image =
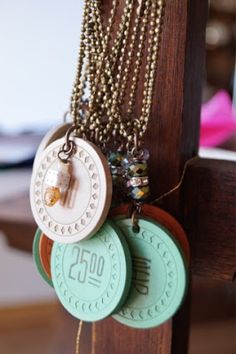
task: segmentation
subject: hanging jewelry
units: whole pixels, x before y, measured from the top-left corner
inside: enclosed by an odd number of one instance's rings
[[[108,163],[101,151],[93,142],[105,150],[106,142],[101,141],[100,127],[96,130],[93,125],[94,119],[100,119],[102,110],[97,107],[98,102],[104,101],[104,96],[99,94],[101,87],[107,90],[109,83],[108,77],[104,77],[102,70],[107,53],[110,36],[105,37],[100,57],[101,61],[98,66],[94,58],[94,53],[90,51],[95,37],[91,33],[91,21],[96,11],[90,0],[85,3],[85,10],[82,40],[82,50],[78,63],[78,72],[72,97],[71,112],[73,119],[73,125],[67,132],[64,138],[56,140],[45,149],[40,160],[40,165],[33,173],[31,198],[37,197],[36,203],[31,199],[32,208],[37,221],[48,236],[55,241],[52,248],[51,265],[52,281],[59,300],[67,310],[77,318],[87,321],[96,321],[104,318],[116,311],[123,305],[127,297],[131,284],[132,271],[130,253],[125,238],[113,222],[105,220],[110,207],[112,183]],[[85,87],[90,89],[90,97],[86,109],[82,104]],[[114,1],[114,7],[111,12],[113,17],[118,2]],[[126,7],[124,13],[130,17],[130,8]],[[113,19],[108,27],[112,29]],[[93,83],[92,79],[96,72],[96,77]],[[84,240],[92,236],[91,241]],[[84,66],[86,57],[89,61]],[[48,202],[44,199],[48,196]],[[111,58],[115,61],[115,56]]]
[[[89,130],[89,117],[83,109],[83,100],[85,85],[84,81],[91,72],[87,68],[83,74],[84,63],[86,58],[86,53],[85,38],[89,38],[89,28],[88,23],[91,10],[90,5],[90,1],[85,1],[85,7],[81,39],[81,43],[77,74],[71,102],[71,113],[73,120],[73,125],[68,129],[64,139],[58,139],[48,146],[42,153],[33,171],[31,182],[30,194],[31,206],[34,217],[38,225],[47,236],[56,241],[69,243],[93,236],[102,225],[106,219],[111,204],[112,184],[108,163],[99,149],[90,142],[84,140],[91,137]],[[91,93],[91,102],[94,98],[94,94]],[[82,110],[84,115],[80,114]],[[76,137],[80,135],[80,139]]]
[[[120,1],[113,0],[108,24],[104,26],[101,15],[100,1],[85,0],[81,39],[76,78],[72,94],[70,111],[73,123],[64,136],[45,147],[34,169],[31,186],[31,203],[34,216],[42,231],[55,242],[52,249],[51,266],[52,280],[59,299],[65,308],[78,319],[88,321],[96,321],[113,314],[115,319],[129,326],[140,328],[147,328],[159,325],[174,315],[183,300],[187,282],[187,262],[189,255],[186,238],[177,223],[170,216],[165,217],[155,208],[145,204],[150,194],[148,171],[148,162],[149,154],[144,145],[144,138],[148,125],[152,107],[153,95],[164,10],[164,0],[126,0],[119,24],[116,19]],[[113,212],[113,222],[107,220],[107,214],[111,204],[112,179],[113,181],[113,205],[129,198],[132,202],[128,214],[123,212],[124,206]],[[137,99],[142,101],[140,112],[135,108]],[[142,73],[145,77],[143,86],[139,81]]]

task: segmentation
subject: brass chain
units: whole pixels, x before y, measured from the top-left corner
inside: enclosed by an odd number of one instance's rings
[[[80,117],[78,117],[78,113],[82,103],[82,98],[84,94],[84,90],[86,75],[85,76],[83,72],[85,57],[86,53],[85,52],[86,47],[85,40],[86,25],[87,25],[89,9],[89,4],[90,0],[84,0],[84,6],[82,22],[80,41],[80,46],[79,50],[77,66],[76,71],[76,76],[73,88],[71,100],[70,111],[74,124],[74,125],[79,126],[80,124]]]
[[[115,35],[111,45],[113,28],[118,7],[118,0],[113,0],[107,27],[104,28],[101,18],[100,0],[85,0],[81,39],[76,78],[71,101],[71,114],[78,133],[85,132],[87,137],[101,146],[113,141],[124,141],[128,149],[132,147],[136,138],[140,145],[147,128],[151,112],[160,43],[165,0],[154,1],[150,0],[136,0],[126,0],[118,31]],[[145,75],[143,87],[142,102],[140,114],[135,111],[140,74],[144,61],[144,51],[147,51],[145,67]],[[88,109],[84,118],[79,117],[86,83],[87,80],[90,92]],[[130,90],[127,89],[129,80],[132,76]],[[86,61],[87,70],[84,69]],[[135,9],[137,13],[134,17]]]
[[[135,74],[133,78],[133,83],[131,89],[128,113],[128,122],[131,122],[131,130],[128,126],[124,126],[123,134],[127,136],[127,148],[130,149],[136,145],[141,145],[145,132],[146,132],[150,117],[153,99],[155,78],[156,77],[157,59],[161,35],[161,26],[164,13],[164,0],[160,0],[158,1],[151,1],[151,11],[150,15],[151,19],[149,25],[147,53],[146,64],[143,88],[143,96],[141,108],[141,113],[139,117],[130,118],[134,115],[134,109],[137,96],[137,85],[142,63],[141,58],[144,50],[145,34],[145,29],[140,38],[139,46],[140,50],[137,53],[136,57]],[[131,134],[127,135],[130,130]],[[147,21],[145,17],[144,22]],[[137,143],[134,143],[136,139]]]
[[[123,80],[122,72],[124,67],[126,50],[128,44],[128,40],[131,28],[132,15],[134,10],[134,0],[126,0],[123,16],[122,15],[120,28],[122,28],[121,35],[114,48],[112,54],[113,58],[117,59],[116,62],[113,62],[113,69],[110,73],[110,77],[114,78],[112,84],[112,88],[107,106],[106,105],[107,111],[108,122],[105,122],[104,127],[100,132],[99,140],[102,141],[108,137],[116,136],[120,125],[122,121],[120,109],[120,105],[118,103],[120,95],[121,88],[121,84]],[[106,67],[107,73],[109,73],[109,68],[110,64],[107,60]],[[109,93],[108,91],[106,97],[108,97]]]
[[[134,22],[133,34],[130,33],[131,27],[132,14],[134,13],[135,3],[134,1],[127,0],[124,8],[124,12],[121,21],[119,35],[115,40],[109,59],[106,63],[105,69],[110,87],[108,86],[108,91],[104,80],[102,90],[104,93],[104,103],[101,103],[100,107],[104,108],[105,103],[106,112],[103,113],[103,118],[105,114],[109,118],[104,122],[102,127],[102,120],[96,119],[96,128],[99,132],[99,137],[98,142],[107,142],[108,138],[106,137],[112,137],[115,135],[117,139],[117,133],[122,125],[122,115],[118,105],[118,101],[121,103],[123,99],[128,80],[128,76],[134,53],[135,43],[140,26],[141,14],[141,9],[143,9],[143,3],[147,2],[142,0],[142,5],[139,6],[138,15]],[[129,50],[126,60],[126,67],[124,64],[125,54],[125,50],[128,44],[128,38],[131,34],[130,52]],[[115,62],[118,58],[117,68],[115,68]],[[124,76],[120,74],[123,72],[122,68],[124,68]],[[147,17],[143,21],[147,23]],[[142,53],[139,54],[141,59]],[[120,57],[119,54],[119,47],[120,49]],[[95,124],[91,128],[93,129]]]

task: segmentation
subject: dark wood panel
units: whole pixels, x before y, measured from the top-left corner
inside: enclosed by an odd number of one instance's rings
[[[192,269],[194,274],[217,279],[226,280],[234,280],[236,269],[236,166],[236,162],[205,159],[197,159],[191,163],[186,174],[183,193],[184,193],[184,225],[190,240],[192,252]]]
[[[205,56],[205,32],[208,2],[206,0],[200,1],[193,0],[187,1],[170,1],[166,0],[166,7],[162,41],[157,73],[156,86],[152,115],[146,140],[147,145],[150,151],[150,168],[151,188],[154,198],[167,191],[177,184],[182,173],[184,163],[190,158],[196,155],[198,151],[201,99],[201,92],[203,72]],[[166,199],[163,206],[174,214],[178,214],[179,209],[178,194]]]
[[[80,321],[72,316],[68,313],[64,309],[61,304],[58,303],[58,311],[54,327],[54,336],[50,354],[74,354],[76,351],[76,346],[77,334]],[[81,334],[80,339],[79,354],[92,354],[92,324],[83,322]]]
[[[195,155],[198,149],[202,74],[204,57],[205,28],[208,0],[199,1],[193,0],[167,0],[166,5],[162,39],[158,65],[152,113],[146,140],[146,145],[150,151],[150,158],[149,162],[152,197],[155,198],[170,189],[178,183],[185,161]],[[151,330],[139,331],[126,328],[109,320],[95,325],[96,340],[93,354],[130,353],[167,354],[171,353],[171,344],[172,332],[170,322],[165,330],[161,327]],[[188,323],[189,301],[185,306],[181,312],[174,320],[173,354],[187,354]],[[181,216],[179,193],[175,193],[170,198],[166,198],[161,206],[176,216]],[[110,1],[103,1],[104,15],[107,19]],[[136,108],[138,111],[141,102],[137,102]],[[161,342],[166,343],[162,347]],[[177,340],[181,336],[182,340]]]
[[[0,181],[3,189],[9,190],[9,196],[5,198],[0,198],[0,230],[6,235],[9,245],[23,251],[31,252],[33,239],[37,226],[34,221],[30,206],[29,195],[28,189],[29,177],[31,173],[31,168],[21,168],[23,169],[4,170],[0,176]],[[25,180],[26,178],[25,187],[20,189],[19,194],[14,193],[12,196],[11,188],[15,189],[13,184],[20,179],[22,184],[22,175]]]
[[[168,322],[156,329],[148,330],[142,330],[129,328],[116,322],[112,319],[108,319],[95,325],[95,334],[93,346],[93,353],[125,354],[129,354],[133,353],[138,354],[150,353],[157,354],[166,354],[170,352],[171,346],[171,321]]]
[[[186,24],[187,28],[186,35],[184,62],[183,97],[182,118],[178,117],[180,128],[176,126],[172,127],[175,131],[175,133],[178,138],[178,145],[172,147],[171,155],[177,149],[178,155],[172,159],[178,158],[178,164],[175,168],[178,173],[178,180],[182,174],[185,162],[192,157],[196,156],[198,152],[199,142],[200,115],[201,109],[201,91],[203,79],[205,56],[205,32],[208,13],[208,0],[199,1],[193,0],[188,2]],[[188,353],[190,322],[190,315],[191,295],[189,286],[189,291],[183,305],[174,318],[172,331],[173,331],[171,354],[181,354]],[[178,204],[181,203],[181,195],[177,202],[177,210],[172,209],[173,198],[168,198],[168,203],[163,206],[171,212],[182,222],[182,211]],[[173,116],[170,116],[168,120],[174,124]],[[163,144],[167,145],[170,143],[166,140]],[[168,154],[164,158],[169,159]],[[177,95],[181,95],[181,91]]]
[[[10,218],[10,219],[2,221],[0,219],[0,231],[2,231],[6,237],[7,241],[11,247],[13,247],[22,251],[32,252],[32,245],[34,236],[37,226],[34,222],[33,219],[31,222],[22,220],[22,222],[17,222]]]

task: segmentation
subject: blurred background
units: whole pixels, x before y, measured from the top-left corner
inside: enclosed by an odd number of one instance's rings
[[[33,263],[30,248],[29,230],[24,225],[32,220],[27,197],[30,175],[30,168],[36,148],[42,136],[49,128],[62,121],[64,113],[69,106],[72,83],[75,75],[82,7],[81,1],[71,0],[64,1],[60,0],[41,1],[29,0],[0,0],[0,7],[0,159],[0,181],[1,185],[0,198],[0,354],[26,354],[51,353],[50,349],[54,342],[54,327],[60,325],[58,319],[58,309],[53,290],[40,278]],[[227,159],[236,160],[236,74],[235,48],[236,38],[236,0],[211,0],[210,4],[209,17],[206,34],[206,69],[203,86],[201,125],[200,155]],[[190,354],[236,354],[235,329],[235,284],[206,280],[194,276],[192,286],[192,322],[190,344]],[[21,235],[15,233],[17,228],[21,231]],[[32,236],[35,229],[32,225]]]

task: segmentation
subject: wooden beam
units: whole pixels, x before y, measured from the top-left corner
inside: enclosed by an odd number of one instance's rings
[[[198,150],[200,109],[202,76],[204,57],[205,29],[207,14],[208,1],[186,0],[167,0],[166,4],[162,38],[157,73],[152,114],[145,143],[150,152],[150,175],[152,195],[153,199],[169,190],[178,183],[185,161],[196,155]],[[188,317],[189,307],[188,301],[179,316],[175,317],[173,331],[171,321],[163,326],[150,330],[134,330],[121,325],[110,319],[94,325],[94,331],[96,340],[93,344],[93,354],[121,354],[135,354],[139,353],[158,354],[186,354],[188,345]],[[162,205],[165,210],[169,211],[175,216],[181,217],[181,205],[179,194],[177,193],[166,199]],[[112,0],[103,0],[104,17],[107,21],[110,5]],[[137,110],[142,102],[137,102]],[[124,0],[120,4],[124,4]]]
[[[170,155],[176,151],[177,156],[173,156],[172,163],[174,163],[173,159],[177,159],[175,170],[178,171],[178,181],[182,173],[185,162],[190,158],[196,156],[198,152],[199,142],[200,116],[202,99],[201,94],[203,74],[205,59],[205,32],[208,13],[208,0],[199,1],[195,0],[190,0],[187,7],[185,55],[183,88],[183,105],[181,119],[178,115],[174,120],[174,116],[170,116],[170,120],[172,124],[176,124],[176,118],[179,125],[179,127],[175,125],[171,130],[175,129],[175,136],[179,139],[177,145],[173,146]],[[171,354],[181,354],[188,353],[189,336],[190,328],[190,316],[191,294],[189,285],[189,291],[184,303],[174,318],[172,330],[173,329]],[[169,198],[164,206],[174,215],[182,220],[182,214],[179,207],[180,199],[177,193],[177,199]],[[168,146],[168,141],[163,142]],[[164,159],[168,159],[167,154]],[[175,96],[174,91],[171,95]],[[176,206],[173,209],[172,205]]]
[[[236,271],[236,171],[236,163],[232,161],[226,161],[206,159],[198,159],[189,164],[184,183],[183,194],[184,216],[184,226],[189,237],[191,245],[192,255],[192,269],[194,274],[221,280],[228,280],[232,281],[235,277]]]
[[[20,250],[25,251],[32,252],[32,245],[33,239],[37,226],[33,218],[32,213],[30,208],[30,204],[28,192],[25,192],[16,196],[10,197],[0,201],[0,229],[5,235],[9,245]],[[13,180],[12,177],[14,174],[16,181],[18,177],[17,171],[15,169],[12,173],[8,172],[6,177],[2,176],[1,181],[4,188],[9,188],[9,191],[12,186],[8,184],[8,179]],[[28,169],[24,169],[26,177],[32,172]],[[22,170],[19,170],[19,176],[22,172]]]
[[[0,229],[6,237],[7,241],[10,246],[20,250],[32,253],[32,245],[35,232],[37,228],[37,226],[32,220],[30,223],[27,221],[22,220],[22,222],[15,222],[15,221],[11,219],[9,220],[3,220],[5,221],[0,220]]]
[[[186,0],[181,1],[175,0],[169,1],[167,0],[160,56],[158,64],[153,110],[146,140],[150,153],[149,163],[152,195],[153,199],[167,191],[177,184],[182,173],[185,162],[190,158],[197,155],[199,144],[199,136],[202,80],[205,57],[205,32],[207,16],[208,1]],[[163,203],[163,207],[168,210],[174,215],[178,215],[179,210],[179,195],[173,195]]]

